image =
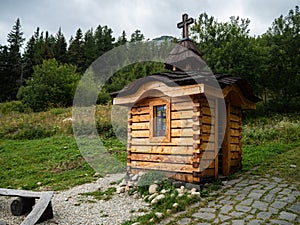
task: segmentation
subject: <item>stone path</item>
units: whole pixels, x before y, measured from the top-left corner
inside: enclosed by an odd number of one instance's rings
[[[262,177],[248,173],[237,179],[226,182],[222,190],[217,192],[215,196],[209,198],[207,202],[202,202],[192,206],[188,211],[176,215],[171,219],[167,219],[160,224],[166,224],[173,225],[177,224],[182,225],[208,225],[212,224],[233,225],[242,225],[246,224],[253,225],[265,224],[286,225],[291,225],[300,224],[300,191],[293,185],[282,179],[273,177],[267,174]]]

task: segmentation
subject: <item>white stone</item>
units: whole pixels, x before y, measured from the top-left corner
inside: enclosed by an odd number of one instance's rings
[[[153,194],[157,192],[158,185],[157,184],[153,184],[149,186],[149,191],[148,189],[149,194]]]
[[[161,192],[163,194],[165,194],[167,191],[164,189],[162,189]]]
[[[163,217],[163,213],[157,212],[156,211],[155,216],[158,218],[162,218]]]
[[[192,193],[197,191],[196,188],[193,188],[189,191]]]
[[[125,191],[125,187],[124,186],[122,187],[117,187],[116,189],[116,193],[118,194],[126,192]]]
[[[120,182],[119,187],[125,187],[127,184],[126,180],[124,178],[121,183]]]
[[[151,201],[159,194],[157,193],[155,193],[151,195],[148,197],[148,200]],[[146,196],[146,198],[147,198],[147,197]]]
[[[139,198],[139,194],[137,193],[136,192],[133,196],[134,199],[138,199]]]
[[[97,177],[101,174],[97,172],[95,173],[94,173],[93,177]]]
[[[42,182],[37,182],[37,185],[40,186],[42,185]]]
[[[196,196],[200,196],[200,192],[195,191],[190,193],[192,194],[190,195]]]
[[[176,208],[180,205],[178,203],[174,203],[172,206],[174,208]]]
[[[155,204],[166,197],[165,196],[164,194],[161,194],[157,196],[151,201],[152,206],[154,204]]]

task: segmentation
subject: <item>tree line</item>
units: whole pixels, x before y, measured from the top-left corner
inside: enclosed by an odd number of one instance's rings
[[[204,58],[214,73],[224,73],[245,78],[252,86],[256,95],[261,98],[264,110],[281,111],[299,111],[300,107],[300,16],[299,7],[296,5],[295,9],[291,9],[286,16],[277,17],[270,27],[262,36],[251,36],[249,28],[250,20],[232,16],[228,22],[218,22],[215,18],[204,13],[200,14],[195,23],[191,28],[192,37],[196,42]],[[116,39],[111,28],[99,25],[95,30],[90,29],[84,33],[81,29],[77,30],[75,35],[67,42],[60,28],[55,35],[41,31],[38,27],[26,44],[22,33],[20,20],[18,18],[7,37],[7,45],[0,45],[0,102],[10,101],[19,98],[25,103],[30,105],[34,110],[43,110],[50,106],[69,106],[72,102],[72,95],[81,76],[94,60],[107,51],[130,42],[142,41],[147,42],[140,30],[136,30],[128,39],[125,31]],[[163,70],[163,64],[145,63],[132,65],[120,71],[108,81],[100,93],[98,103],[106,103],[111,101],[109,93],[119,90],[134,79],[141,77]],[[23,53],[20,49],[25,45]]]

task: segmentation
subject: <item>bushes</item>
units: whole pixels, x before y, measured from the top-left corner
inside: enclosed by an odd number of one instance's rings
[[[296,141],[300,141],[300,114],[275,114],[268,117],[259,117],[255,119],[251,118],[244,121],[243,132],[243,144],[250,145],[260,145],[266,143],[288,143]]]
[[[28,106],[24,105],[21,101],[10,101],[12,102],[0,103],[0,113],[3,114],[7,114],[11,112],[15,112],[26,113],[31,111],[31,110]]]
[[[43,111],[51,107],[60,107],[71,106],[73,101],[73,97],[80,77],[76,72],[76,67],[71,65],[61,65],[54,59],[50,59],[44,61],[42,65],[34,66],[34,72],[32,78],[26,81],[26,86],[21,88],[18,93],[18,98],[20,98],[23,103],[27,105],[35,111]]]

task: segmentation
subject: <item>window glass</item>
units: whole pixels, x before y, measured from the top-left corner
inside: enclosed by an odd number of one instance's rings
[[[166,105],[158,105],[160,106],[155,106],[153,107],[154,121],[154,128],[153,126],[154,131],[153,133],[155,137],[167,136],[166,135]]]

